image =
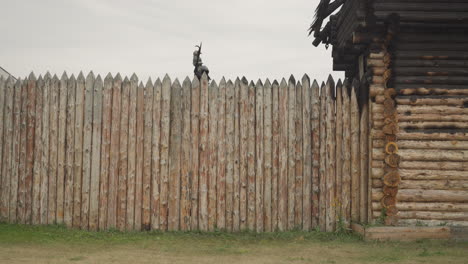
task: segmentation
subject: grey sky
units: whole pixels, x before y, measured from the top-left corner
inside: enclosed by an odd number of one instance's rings
[[[327,50],[322,46],[318,48],[311,46],[312,38],[307,37],[307,30],[319,0],[233,0],[229,1],[221,0],[133,0],[22,0],[6,1],[2,2],[1,31],[0,65],[15,76],[23,77],[33,71],[37,74],[48,72],[60,74],[64,71],[76,74],[82,69],[85,73],[91,70],[103,76],[107,73],[129,75],[135,72],[141,79],[163,77],[167,72],[172,78],[193,77],[192,53],[196,44],[203,40],[203,61],[210,69],[212,77],[217,80],[224,76],[232,79],[238,76],[245,76],[249,79],[265,78],[278,79],[293,74],[300,79],[305,72],[312,78],[323,80],[332,72],[331,49]],[[335,72],[334,76],[341,77],[341,73]]]

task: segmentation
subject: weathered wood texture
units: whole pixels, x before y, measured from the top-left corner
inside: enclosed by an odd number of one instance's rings
[[[230,231],[250,230],[260,232],[297,229],[312,230],[318,227],[328,231],[336,230],[338,221],[351,222],[352,171],[351,158],[354,154],[350,145],[359,144],[358,127],[352,129],[352,113],[358,118],[355,94],[350,98],[347,85],[338,85],[339,91],[335,97],[334,82],[331,78],[320,93],[318,84],[305,75],[300,82],[294,79],[253,83],[244,78],[235,82],[223,80],[218,84],[203,77],[201,81],[185,79],[182,85],[167,76],[161,81],[141,83],[134,74],[130,79],[109,75],[103,80],[91,73],[85,78],[82,73],[77,78],[64,76],[60,79],[46,75],[37,79],[32,75],[24,81],[0,80],[0,95],[2,123],[0,168],[1,176],[0,214],[3,221],[41,224],[64,223],[68,226],[92,230],[197,230],[212,231],[219,229]],[[422,149],[444,146],[448,150],[446,167],[453,171],[465,170],[463,163],[464,143],[454,146],[432,141],[425,146],[407,139],[402,147],[415,145]],[[457,178],[458,193],[444,193],[448,203],[454,203],[457,210],[465,210],[460,201],[466,178],[462,173],[451,174],[443,173],[436,176]],[[439,178],[422,185],[417,180],[425,175],[415,174],[411,168],[402,172],[405,189],[444,185]],[[432,152],[413,152],[408,156],[430,158]],[[409,203],[419,203],[430,198],[407,197]],[[419,212],[427,212],[427,208],[416,205]],[[432,214],[418,213],[407,216],[413,217]],[[378,139],[375,146],[383,145]]]

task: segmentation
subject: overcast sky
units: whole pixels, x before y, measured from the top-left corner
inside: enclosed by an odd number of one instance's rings
[[[2,14],[0,18],[1,39],[0,52],[0,65],[16,77],[23,77],[33,71],[38,75],[48,72],[60,74],[64,71],[76,74],[81,70],[86,73],[91,70],[98,74],[105,75],[109,72],[130,75],[134,72],[143,80],[149,77],[163,77],[167,72],[172,78],[193,77],[192,55],[195,45],[203,40],[203,61],[210,69],[210,75],[217,80],[224,76],[232,79],[240,75],[254,80],[261,78],[279,79],[293,74],[300,79],[305,72],[312,78],[323,80],[332,72],[331,49],[326,50],[323,45],[317,49],[311,45],[312,38],[307,37],[307,30],[319,0],[195,0],[1,0]],[[334,76],[341,77],[341,73],[335,72]]]

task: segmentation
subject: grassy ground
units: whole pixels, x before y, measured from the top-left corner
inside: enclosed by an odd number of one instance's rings
[[[60,226],[46,226],[38,227],[4,224],[0,224],[0,263],[227,263],[376,263],[468,263],[468,243],[458,243],[438,241],[420,241],[412,243],[393,243],[363,242],[360,237],[349,234],[329,234],[317,232],[289,232],[269,234],[241,233],[231,234],[221,232],[211,233],[194,233],[172,232],[168,233],[150,232],[131,233],[109,232],[91,232],[75,230],[68,230]]]

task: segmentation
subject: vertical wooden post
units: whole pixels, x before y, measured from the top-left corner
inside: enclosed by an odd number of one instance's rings
[[[255,143],[256,149],[254,155],[256,163],[255,190],[255,211],[256,221],[255,230],[258,232],[263,232],[264,228],[264,209],[263,205],[264,199],[264,182],[265,184],[264,175],[264,144],[263,140],[264,134],[264,102],[263,98],[264,88],[262,83],[259,79],[255,86],[256,91],[255,102],[255,112],[256,116],[255,121]]]
[[[116,217],[117,223],[117,227],[120,231],[124,231],[126,228],[127,194],[128,165],[129,161],[128,155],[129,127],[129,115],[130,93],[131,84],[129,79],[126,76],[122,83],[121,102],[120,131],[119,153],[118,184],[117,207]]]
[[[1,198],[3,196],[3,192],[7,190],[2,183],[4,182],[3,178],[4,178],[8,177],[6,175],[2,173],[3,161],[3,156],[5,141],[3,135],[4,135],[5,123],[4,124],[5,117],[4,113],[5,105],[6,80],[1,75],[0,77],[0,118],[3,122],[0,122],[0,196]],[[5,221],[7,220],[3,218],[0,212],[0,221]],[[0,208],[1,206],[1,201],[0,203]],[[1,213],[1,208],[0,211]]]
[[[64,223],[64,192],[65,170],[65,164],[66,130],[66,117],[67,97],[68,77],[65,72],[64,72],[60,80],[59,91],[58,131],[58,159],[57,182],[57,212],[56,210],[57,223],[61,224]]]
[[[75,137],[74,142],[75,146],[74,169],[74,187],[73,220],[73,227],[81,227],[81,194],[82,184],[81,186],[82,179],[83,157],[83,129],[84,111],[85,89],[85,80],[82,72],[81,71],[77,79],[76,89],[75,106]],[[52,144],[49,145],[52,147]]]
[[[351,165],[351,220],[358,223],[360,215],[359,207],[360,193],[360,166],[359,143],[359,107],[357,101],[356,90],[358,87],[359,83],[355,80],[352,85],[351,98],[350,104],[351,106]]]
[[[319,133],[320,137],[320,149],[319,153],[320,158],[319,177],[319,226],[321,231],[326,231],[326,202],[327,198],[326,193],[326,181],[327,177],[326,162],[326,151],[327,147],[326,142],[327,135],[326,126],[326,108],[327,92],[324,82],[321,86],[320,97],[320,129]]]
[[[227,162],[226,160],[227,152],[226,127],[226,82],[223,76],[219,85],[218,102],[218,106],[217,110],[218,116],[218,132],[217,136],[218,148],[217,185],[217,214],[216,216],[217,220],[216,224],[217,228],[222,230],[226,230],[226,166]]]
[[[152,181],[151,204],[151,224],[153,230],[157,230],[161,227],[159,227],[160,189],[161,182],[160,163],[160,148],[161,110],[161,100],[162,84],[160,79],[158,78],[154,84],[153,101],[153,114],[152,149]]]
[[[144,92],[144,85],[140,80],[137,90],[136,94],[137,98],[136,99],[136,155],[135,194],[135,206],[134,225],[134,229],[138,231],[142,230],[143,188],[143,177],[144,155]],[[167,208],[167,199],[166,201],[166,210]],[[167,213],[165,216],[167,217]],[[167,220],[165,223],[167,224]]]
[[[248,153],[247,149],[248,141],[247,143],[248,137],[248,82],[245,77],[240,81],[240,85],[239,110],[239,127],[240,137],[239,154],[239,158],[240,166],[239,164],[240,186],[240,230],[245,230],[247,227],[247,190],[248,182],[247,171]]]
[[[67,86],[66,128],[66,149],[65,153],[66,157],[65,178],[64,197],[64,222],[67,227],[71,227],[73,218],[74,178],[74,173],[75,139],[75,106],[76,84],[76,80],[73,74],[68,81]],[[42,121],[42,130],[41,139],[45,129],[46,129],[44,124],[45,120],[41,119]],[[41,144],[41,149],[46,147]],[[41,171],[42,169],[42,163],[41,166]]]
[[[177,231],[179,228],[180,204],[180,176],[181,168],[180,164],[181,158],[182,128],[182,111],[181,113],[182,88],[177,78],[173,84],[171,90],[170,113],[170,136],[169,140],[170,144],[169,153],[169,188],[168,193],[169,197],[168,210],[168,230],[173,231]]]
[[[225,201],[226,207],[226,218],[225,222],[227,231],[233,231],[233,224],[234,198],[234,194],[236,190],[234,188],[234,167],[238,164],[235,164],[235,107],[236,101],[235,95],[234,84],[229,80],[226,85],[226,115],[225,119],[226,125],[226,145],[225,143],[226,151],[226,195]]]
[[[20,132],[19,142],[20,147],[19,156],[19,176],[18,181],[16,210],[17,216],[17,222],[23,224],[25,223],[25,204],[26,182],[27,150],[27,116],[28,94],[27,89],[28,83],[27,78],[21,82],[21,99],[20,122],[20,127],[19,134]]]
[[[279,107],[279,83],[275,80],[272,85],[272,167],[272,198],[272,211],[271,215],[272,221],[272,226],[271,231],[276,231],[278,228],[278,212],[279,190],[280,164],[280,159],[279,155],[280,151],[280,130]]]
[[[90,179],[90,190],[89,221],[89,226],[90,230],[97,230],[99,222],[99,189],[101,157],[101,142],[103,103],[103,83],[102,79],[100,75],[98,75],[94,83],[93,90],[93,109],[92,132],[91,178]]]
[[[208,173],[208,230],[210,231],[214,231],[216,223],[217,195],[217,162],[218,143],[217,139],[218,112],[218,87],[215,81],[211,81],[209,88],[209,120],[208,151],[209,162]]]
[[[144,125],[143,162],[143,176],[142,181],[143,185],[142,210],[142,228],[145,230],[150,230],[151,226],[151,213],[150,209],[151,189],[151,172],[152,150],[152,136],[153,124],[152,120],[153,98],[153,90],[154,88],[151,79],[148,80],[145,86],[144,97]]]
[[[248,126],[247,129],[248,133],[247,138],[247,182],[247,228],[250,230],[255,230],[255,168],[255,127],[255,87],[252,81],[248,87],[247,118],[247,122]]]
[[[41,138],[41,144],[42,148],[41,157],[41,170],[40,174],[41,176],[40,191],[41,195],[40,200],[40,224],[47,224],[47,216],[48,194],[48,189],[49,151],[49,99],[49,94],[50,90],[51,82],[50,74],[47,73],[44,77],[43,99],[42,100],[43,105],[42,118],[42,124],[43,126]],[[13,152],[11,157],[14,158],[13,153]],[[13,151],[15,146],[13,145]],[[12,163],[14,161],[12,158]]]
[[[335,160],[336,178],[335,199],[335,205],[334,209],[337,222],[343,222],[343,215],[341,214],[342,202],[342,176],[343,150],[343,126],[342,91],[342,83],[340,79],[336,86],[336,136],[335,140],[336,144],[336,156]]]
[[[295,127],[295,189],[295,216],[294,227],[302,229],[303,227],[303,193],[304,171],[303,164],[304,166],[303,145],[303,117],[302,84],[298,81],[296,85],[295,95],[296,99],[295,106],[295,115],[294,119]]]
[[[278,108],[279,132],[279,166],[278,189],[278,227],[279,231],[283,231],[287,230],[288,226],[288,211],[287,213],[288,205],[288,149],[288,85],[283,78],[279,87],[279,104]]]
[[[233,187],[234,191],[233,198],[234,201],[233,206],[233,231],[238,232],[241,228],[241,193],[245,193],[245,188],[242,188],[241,177],[242,179],[241,173],[242,169],[241,154],[240,155],[242,138],[241,131],[241,114],[242,110],[241,91],[241,87],[246,87],[241,84],[241,81],[238,77],[235,81],[233,88],[234,88],[234,127],[234,158],[233,181]],[[244,205],[246,203],[242,203]]]
[[[321,147],[320,134],[320,93],[320,87],[315,79],[311,88],[311,116],[312,146],[312,178],[311,182],[312,188],[312,210],[311,228],[314,229],[319,226],[320,198],[320,168],[321,162],[320,151]]]
[[[104,81],[102,101],[103,108],[102,119],[101,151],[100,160],[100,183],[99,206],[99,229],[103,230],[107,228],[107,219],[108,197],[108,192],[110,152],[111,138],[112,116],[112,85],[113,79],[110,73],[105,77]]]
[[[4,119],[2,119],[4,123],[4,140],[3,151],[2,164],[3,164],[1,173],[2,173],[1,183],[2,193],[0,203],[0,219],[3,221],[9,221],[10,194],[11,188],[12,173],[11,168],[12,168],[14,159],[13,153],[14,125],[14,93],[15,95],[14,85],[12,77],[9,77],[5,82],[5,98],[4,115]]]
[[[312,203],[312,147],[313,147],[312,142],[311,111],[311,93],[310,80],[308,76],[304,75],[302,79],[302,116],[301,120],[303,121],[302,131],[303,145],[303,150],[302,154],[303,160],[303,190],[302,201],[303,211],[302,220],[303,218],[302,226],[303,230],[307,231],[311,229]]]
[[[32,186],[32,224],[36,225],[40,224],[40,200],[41,194],[40,190],[41,186],[41,159],[42,147],[41,143],[43,123],[42,125],[43,99],[43,90],[44,84],[43,80],[40,75],[37,81],[36,92],[36,96],[35,121],[34,158]],[[5,115],[3,119],[5,123],[4,140],[4,147],[6,147],[6,142],[8,133],[7,129],[9,120],[7,114],[8,104],[7,97],[5,97]],[[8,149],[4,148],[3,156],[7,155],[7,150]],[[5,177],[8,174],[1,174]],[[9,93],[6,91],[6,95]]]
[[[334,91],[335,85],[334,81],[330,75],[326,84],[327,94],[326,118],[327,122],[326,126],[327,140],[327,145],[326,149],[327,153],[327,160],[326,167],[327,171],[326,186],[326,196],[327,194],[326,203],[326,216],[326,231],[331,232],[335,230],[335,195],[336,173],[336,142],[335,103],[335,98]]]
[[[209,133],[208,128],[209,101],[208,86],[208,81],[205,73],[200,81],[201,90],[200,88],[200,113],[199,138],[200,136],[199,145],[200,150],[199,159],[200,166],[199,169],[199,198],[199,230],[204,231],[208,231],[208,172],[209,166],[208,143],[208,137]]]
[[[288,184],[287,182],[288,190],[288,211],[287,209],[288,220],[287,227],[289,231],[295,228],[295,198],[296,187],[295,189],[296,181],[296,169],[295,171],[296,157],[295,145],[296,139],[295,130],[296,92],[295,93],[296,86],[296,82],[293,76],[291,75],[288,85],[288,117],[287,115],[288,127],[287,129],[288,133],[288,174]]]
[[[191,153],[191,116],[190,118],[191,110],[191,81],[187,76],[182,85],[182,100],[181,98],[182,126],[181,161],[180,160],[181,168],[181,186],[180,209],[180,230],[185,231],[190,230],[191,192],[191,175],[190,171]],[[154,127],[160,123],[154,123]],[[156,110],[155,105],[152,110]],[[152,156],[155,156],[154,152]]]
[[[343,124],[343,150],[342,177],[342,209],[341,214],[344,220],[346,227],[350,227],[351,213],[351,119],[351,113],[349,93],[349,82],[346,80],[344,83],[342,91],[342,102]]]
[[[363,100],[362,110],[360,114],[360,151],[360,203],[360,223],[367,223],[367,219],[368,217],[367,213],[368,207],[368,181],[369,183],[368,163],[369,157],[368,152],[369,148],[368,133],[368,128],[369,120],[367,98]]]
[[[135,196],[136,188],[135,184],[136,172],[136,147],[137,143],[136,132],[136,124],[137,98],[138,80],[137,76],[133,74],[130,79],[129,105],[128,116],[129,121],[128,124],[128,163],[127,167],[128,171],[127,180],[127,191],[126,218],[126,230],[134,230],[135,216]]]
[[[118,193],[118,177],[119,161],[119,157],[120,129],[121,98],[122,80],[120,74],[117,74],[114,78],[112,88],[112,110],[111,129],[110,152],[108,190],[108,197],[107,228],[110,229],[116,228],[117,197]]]
[[[192,87],[191,110],[191,154],[190,158],[191,160],[190,164],[191,186],[191,211],[190,230],[198,230],[198,215],[199,205],[198,207],[199,199],[199,130],[200,108],[200,83],[197,77],[194,77],[192,81]]]
[[[34,163],[36,128],[36,102],[37,82],[36,78],[32,72],[28,78],[27,87],[27,98],[28,98],[26,107],[27,115],[27,128],[26,151],[26,159],[25,186],[25,190],[24,199],[25,203],[24,208],[24,216],[23,223],[30,224],[32,223],[32,213],[33,183]],[[0,93],[4,93],[4,90],[0,89]],[[63,209],[62,211],[62,221],[63,219]],[[3,150],[0,146],[0,152]],[[1,163],[1,154],[0,156],[0,165]],[[0,114],[2,114],[1,108],[0,110]],[[63,193],[62,195],[62,203],[63,201]],[[1,107],[3,109],[3,102]],[[0,142],[2,137],[0,135]]]
[[[272,182],[273,152],[272,123],[273,125],[272,112],[272,89],[271,82],[267,79],[264,86],[263,93],[264,112],[263,117],[264,126],[263,137],[264,159],[264,185],[263,189],[264,197],[263,205],[264,223],[264,230],[267,232],[272,232]]]
[[[88,229],[89,220],[90,188],[91,169],[92,157],[92,135],[93,127],[92,129],[93,113],[93,101],[94,79],[94,75],[91,71],[86,78],[85,87],[85,105],[84,119],[83,146],[83,159],[82,182],[81,205],[81,229]]]
[[[161,145],[161,154],[160,167],[161,175],[160,198],[160,230],[167,230],[168,222],[167,223],[168,211],[168,200],[169,178],[169,148],[170,126],[170,112],[171,90],[171,81],[168,75],[166,75],[163,80],[162,86],[161,101]]]
[[[57,167],[58,156],[57,152],[58,148],[58,104],[59,82],[58,77],[54,74],[52,82],[50,93],[50,98],[49,105],[50,103],[49,120],[49,127],[50,125],[49,136],[50,151],[49,162],[49,169],[48,173],[49,177],[49,186],[48,209],[48,224],[56,224],[57,193]]]

